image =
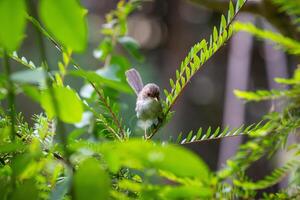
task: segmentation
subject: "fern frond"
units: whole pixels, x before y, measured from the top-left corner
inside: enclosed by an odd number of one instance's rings
[[[269,121],[262,126],[255,130],[251,130],[248,134],[253,138],[246,143],[241,145],[236,155],[231,159],[227,161],[227,166],[223,169],[218,172],[217,176],[222,180],[235,175],[247,169],[251,164],[259,159],[263,156],[268,154],[271,155],[284,145],[286,141],[288,135],[300,126],[300,122],[298,114],[295,110],[300,108],[296,105],[291,104],[291,106],[287,107],[282,114],[274,115],[269,115]]]
[[[36,67],[36,66],[30,59],[29,61],[23,56],[20,58],[15,50],[13,53],[9,54],[10,57],[17,62],[31,69],[35,69]]]
[[[275,90],[258,90],[253,92],[249,91],[234,90],[234,94],[239,98],[248,101],[260,101],[265,100],[274,99],[286,96],[288,92],[286,91],[277,90],[273,89]]]
[[[159,129],[160,127],[164,125],[166,121],[170,118],[170,112],[176,101],[190,81],[191,79],[208,60],[229,40],[232,35],[233,31],[232,23],[234,19],[240,10],[245,4],[248,0],[238,0],[235,7],[230,0],[227,18],[222,14],[221,19],[219,30],[215,27],[213,28],[213,32],[210,36],[208,42],[205,38],[200,42],[195,44],[191,49],[186,57],[182,62],[179,69],[176,70],[176,76],[175,81],[172,79],[170,79],[170,84],[171,88],[169,92],[166,88],[164,91],[166,98],[163,104],[163,120],[152,130],[148,139],[151,139]]]
[[[248,23],[235,22],[233,26],[233,28],[235,32],[240,31],[244,31],[249,33],[260,39],[262,39],[274,42],[278,48],[282,49],[290,54],[296,54],[296,55],[300,54],[300,43],[297,41],[290,38],[284,36],[278,33],[275,33],[271,31],[261,29],[257,27],[252,24]]]
[[[33,134],[32,136],[40,141],[40,142],[43,147],[43,149],[49,149],[51,148],[53,144],[56,126],[55,121],[53,120],[48,119],[47,117],[41,114],[39,115],[34,115],[33,117],[34,125]]]
[[[237,180],[235,180],[233,181],[234,185],[241,187],[246,190],[258,190],[267,188],[272,186],[279,182],[293,169],[300,166],[300,161],[298,160],[292,160],[288,162],[285,165],[274,170],[271,174],[256,182],[241,182]]]
[[[287,13],[292,19],[292,22],[296,25],[298,26],[298,31],[300,31],[300,2],[295,0],[272,0],[272,2],[280,7],[280,11],[283,12]]]
[[[234,93],[237,97],[246,101],[257,101],[272,100],[282,98],[295,98],[299,97],[300,93],[299,89],[297,88],[291,88],[293,89],[285,90],[274,90],[276,89],[270,90],[264,90],[250,91],[246,91],[234,90]],[[283,82],[291,84],[294,84],[296,81],[293,79],[277,79],[277,82]]]
[[[190,131],[184,139],[181,132],[179,135],[176,141],[181,144],[186,144],[199,142],[219,139],[227,137],[239,136],[247,134],[251,131],[252,131],[256,130],[259,126],[260,127],[261,122],[257,124],[253,124],[246,127],[243,125],[237,128],[230,130],[229,131],[229,127],[227,127],[223,130],[219,127],[215,130],[213,132],[210,126],[205,132],[201,127],[197,132]]]
[[[213,32],[210,36],[209,41],[204,39],[200,42],[194,45],[191,49],[187,56],[182,62],[180,68],[176,72],[176,76],[175,81],[171,78],[170,81],[171,91],[169,92],[166,90],[164,91],[166,96],[166,104],[163,112],[167,114],[191,79],[206,62],[227,42],[232,35],[232,31],[233,29],[231,24],[233,20],[241,8],[246,2],[246,0],[239,0],[236,5],[236,10],[230,1],[228,14],[227,19],[223,14],[221,17],[220,27],[219,30],[215,27],[213,28]]]

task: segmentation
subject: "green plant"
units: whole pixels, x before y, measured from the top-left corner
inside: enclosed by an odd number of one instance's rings
[[[235,91],[236,96],[247,101],[257,101],[278,99],[287,102],[282,112],[271,112],[265,115],[260,123],[234,128],[198,130],[189,132],[186,136],[180,135],[175,141],[171,140],[163,142],[152,141],[157,132],[172,118],[173,106],[182,94],[192,78],[199,70],[230,38],[235,32],[246,31],[262,39],[271,40],[288,53],[298,56],[300,47],[296,38],[289,38],[273,32],[260,29],[251,24],[233,23],[234,18],[248,1],[238,0],[235,5],[230,1],[227,18],[222,14],[219,30],[215,26],[209,40],[204,39],[194,45],[175,73],[176,77],[170,80],[170,90],[164,89],[165,97],[163,101],[163,116],[159,124],[151,127],[149,141],[133,138],[134,129],[125,125],[120,113],[122,103],[119,96],[126,94],[131,96],[132,92],[125,79],[125,71],[132,65],[128,56],[138,62],[142,62],[143,58],[137,42],[127,35],[127,17],[143,4],[140,0],[120,0],[116,9],[107,14],[106,21],[101,30],[103,37],[94,53],[102,67],[97,70],[88,70],[83,66],[79,66],[72,54],[85,51],[87,44],[87,27],[86,10],[75,0],[54,1],[50,0],[40,0],[37,11],[32,1],[24,1],[0,0],[0,55],[4,72],[0,77],[0,95],[1,105],[5,99],[8,106],[7,110],[2,104],[0,111],[0,199],[255,199],[258,191],[269,187],[279,182],[291,171],[294,175],[287,188],[277,193],[264,193],[264,199],[296,199],[300,197],[299,184],[299,157],[300,147],[298,143],[286,145],[288,135],[295,133],[300,126],[300,87],[300,70],[296,69],[291,79],[276,78],[277,83],[289,85],[290,89],[265,91],[261,90],[255,92]],[[216,172],[211,171],[203,161],[193,153],[183,148],[180,144],[193,143],[233,136],[248,135],[249,141],[241,145],[236,155],[228,161],[224,168]],[[246,170],[255,162],[266,155],[271,156],[280,149],[294,151],[293,158],[281,167],[274,170],[269,176],[254,182],[246,174]],[[18,55],[17,51],[23,40],[26,22],[31,24],[35,27],[39,42],[41,63],[37,64],[26,58]],[[24,94],[43,108],[43,113],[32,115],[33,126],[29,125],[15,107],[15,100],[19,94]],[[50,63],[44,48],[44,38],[50,41],[62,56],[54,69],[49,67]],[[82,87],[83,94],[79,95],[76,90],[67,84],[67,77],[81,78],[85,81]],[[294,8],[300,8],[288,1],[275,1],[289,14],[298,15]],[[14,61],[27,69],[12,73],[10,63]],[[126,50],[126,54],[119,52],[117,46],[121,46]]]

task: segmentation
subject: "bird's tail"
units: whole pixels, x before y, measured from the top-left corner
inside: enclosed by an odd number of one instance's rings
[[[133,68],[125,72],[127,79],[127,81],[129,84],[133,89],[137,95],[138,95],[138,94],[143,88],[143,83],[141,77],[139,73],[136,69]]]

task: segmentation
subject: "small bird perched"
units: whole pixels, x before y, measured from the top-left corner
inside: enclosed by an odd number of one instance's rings
[[[140,126],[145,129],[145,138],[147,138],[147,129],[152,126],[152,125],[157,123],[162,112],[162,106],[160,100],[160,91],[159,87],[155,84],[153,83],[149,83],[144,86],[141,77],[139,73],[136,69],[133,68],[127,71],[126,70],[126,74],[127,80],[129,84],[135,92],[137,96],[136,107],[135,109],[137,117],[140,121],[139,122]]]

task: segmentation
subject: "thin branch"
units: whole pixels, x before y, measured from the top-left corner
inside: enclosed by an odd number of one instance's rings
[[[5,51],[4,50],[3,60],[3,64],[7,81],[8,99],[9,114],[11,122],[11,130],[10,136],[12,141],[16,140],[15,139],[16,132],[15,127],[16,121],[15,102],[14,86],[10,76],[11,74],[11,70],[10,66],[8,53]]]
[[[110,113],[113,119],[118,127],[118,128],[120,131],[121,136],[124,140],[125,138],[125,134],[121,124],[117,117],[113,111],[111,107],[107,102],[105,99],[105,98],[98,89],[94,83],[90,82],[90,83],[95,90],[98,95],[100,99],[103,103]]]

